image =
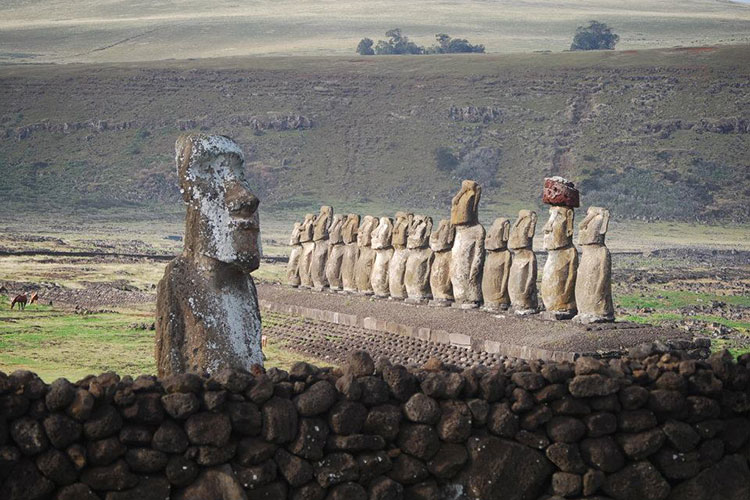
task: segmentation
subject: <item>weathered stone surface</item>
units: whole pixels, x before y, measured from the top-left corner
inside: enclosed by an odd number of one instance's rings
[[[574,319],[582,323],[603,322],[609,322],[614,321],[614,308],[611,291],[611,255],[604,242],[609,222],[610,215],[608,210],[600,207],[589,207],[586,217],[579,226],[579,244],[583,247],[576,280],[575,293],[578,315]]]
[[[483,271],[485,230],[482,225],[478,223],[478,207],[481,196],[481,187],[474,180],[464,180],[459,191],[451,201],[451,223],[455,228],[455,237],[451,253],[450,273],[454,299],[457,304],[463,307],[476,307],[482,302],[482,293],[481,284]]]
[[[551,207],[549,211],[550,215],[549,219],[543,230],[544,234],[544,247],[548,252],[541,283],[541,294],[545,309],[545,319],[571,319],[577,311],[575,297],[575,287],[578,264],[578,254],[572,242],[574,227],[574,212],[572,208],[562,207]]]
[[[579,444],[581,455],[585,462],[591,466],[608,473],[615,472],[621,469],[625,464],[625,458],[614,440],[610,436],[597,438],[585,439]]]
[[[537,276],[537,260],[532,248],[533,238],[536,228],[537,216],[536,212],[527,210],[520,210],[517,219],[511,227],[508,243],[508,247],[513,253],[509,276],[508,289],[512,307],[517,314],[532,314],[538,311],[538,302],[536,282]]]
[[[329,247],[328,243],[329,235],[329,229],[332,222],[333,214],[333,208],[329,206],[321,206],[319,214],[316,218],[313,228],[313,252],[310,265],[310,274],[313,287],[317,289],[326,288],[328,284],[325,271]]]
[[[231,423],[227,415],[219,413],[203,412],[191,416],[187,421],[185,425],[185,430],[190,442],[195,445],[209,445],[219,447],[226,445],[229,441],[231,433]]]
[[[125,455],[125,459],[132,471],[138,473],[152,474],[161,471],[166,467],[169,458],[167,454],[160,451],[147,448],[130,448]]]
[[[342,214],[335,214],[333,217],[330,229],[329,228],[328,253],[325,269],[325,274],[328,285],[331,290],[343,290],[342,275],[342,267],[345,251],[345,246],[342,232],[346,217]]]
[[[10,428],[10,435],[13,441],[24,455],[35,455],[45,450],[48,446],[49,442],[42,426],[38,421],[28,417],[23,417],[12,422]]]
[[[213,373],[228,367],[247,369],[255,364],[262,365],[260,317],[255,286],[248,273],[258,268],[260,262],[258,200],[248,188],[244,178],[244,156],[238,145],[226,137],[196,134],[179,137],[175,145],[177,169],[184,200],[187,204],[185,246],[182,254],[168,265],[157,290],[156,337],[156,357],[159,376],[190,371]]]
[[[433,260],[430,272],[430,287],[434,302],[433,305],[449,305],[453,300],[453,296],[452,285],[450,275],[450,269],[452,253],[452,248],[455,237],[455,229],[450,223],[449,219],[442,219],[439,223],[437,229],[430,234],[429,246],[433,253]]]
[[[367,408],[362,404],[357,402],[343,401],[338,401],[329,414],[329,424],[334,433],[344,435],[359,433],[362,429],[368,414]]]
[[[391,242],[393,227],[393,221],[387,217],[380,217],[378,225],[372,234],[372,247],[375,253],[371,277],[371,283],[375,297],[384,298],[388,297],[390,293],[389,284],[389,264],[394,251]]]
[[[468,439],[471,433],[472,424],[471,413],[467,405],[462,401],[455,401],[449,400],[441,402],[441,415],[436,427],[440,439],[445,442],[462,443]]]
[[[405,424],[401,426],[398,437],[398,444],[401,449],[413,456],[424,460],[428,460],[433,457],[440,447],[440,441],[437,433],[433,427],[421,424]]]
[[[415,394],[404,404],[403,408],[405,416],[411,421],[417,423],[433,424],[437,422],[441,415],[440,407],[437,401],[423,393],[420,392]]]
[[[409,253],[407,247],[408,234],[413,220],[413,214],[404,212],[396,212],[392,235],[392,246],[394,250],[389,262],[388,273],[388,283],[390,296],[395,299],[405,299],[407,295],[406,289],[404,281],[405,276],[406,264]]]
[[[135,487],[138,482],[138,477],[131,473],[125,460],[119,460],[113,464],[107,466],[90,468],[84,471],[81,476],[81,481],[95,490],[105,490],[120,491]]]
[[[300,237],[302,230],[302,224],[298,222],[295,222],[291,233],[289,245],[291,249],[286,269],[286,274],[287,284],[291,286],[296,287],[300,285],[300,277],[299,270],[302,251],[302,245],[300,242]]]
[[[369,215],[365,215],[362,220],[357,237],[357,244],[359,251],[354,270],[356,289],[358,293],[369,295],[373,294],[371,279],[372,271],[374,264],[375,252],[372,248],[372,235],[378,225],[378,219]]]
[[[352,482],[348,482],[333,487],[326,498],[326,500],[367,500],[367,493],[363,486]]]
[[[323,459],[313,464],[315,477],[320,486],[327,488],[334,485],[351,481],[356,481],[359,476],[358,466],[353,456],[347,453],[339,453],[330,453]]]
[[[485,247],[486,253],[482,278],[482,292],[485,309],[492,312],[509,309],[510,305],[510,298],[508,286],[512,256],[507,247],[510,231],[510,221],[505,218],[496,218],[485,239]]]
[[[97,409],[84,424],[83,428],[84,434],[87,438],[92,440],[105,438],[113,434],[117,433],[122,426],[122,419],[116,409],[110,405],[106,405]]]
[[[581,475],[564,472],[555,472],[552,477],[552,489],[555,494],[564,497],[569,497],[577,495],[582,491],[582,479]]]
[[[372,481],[369,486],[369,500],[399,500],[403,498],[403,487],[400,483],[396,482],[389,478],[382,476]]]
[[[547,447],[545,452],[548,459],[561,470],[565,472],[570,472],[580,474],[586,472],[587,468],[583,461],[577,444],[561,443],[562,442],[554,443]]]
[[[746,461],[739,455],[728,455],[717,464],[703,471],[695,477],[675,486],[672,490],[669,500],[680,500],[684,499],[697,500],[742,500],[750,498],[750,472]]]
[[[575,188],[574,183],[564,178],[557,176],[549,178],[545,178],[542,199],[543,203],[555,206],[574,208],[578,207],[580,203],[579,196],[579,191]]]
[[[25,459],[10,468],[7,480],[3,484],[0,493],[1,500],[42,500],[47,498],[53,492],[55,487],[54,483],[42,475],[32,461]]]
[[[75,395],[75,386],[66,379],[60,378],[51,383],[50,386],[45,396],[45,404],[50,411],[60,411],[67,407],[72,401]]]
[[[295,404],[299,415],[307,417],[317,415],[326,412],[336,401],[338,393],[335,388],[330,382],[324,380],[315,383],[304,392],[295,398]]]
[[[630,434],[621,434],[617,436],[617,440],[626,456],[633,460],[642,460],[659,450],[665,441],[665,436],[662,430],[658,428],[654,428],[643,432]]]
[[[86,485],[82,483],[77,483],[60,488],[55,496],[55,500],[100,500],[100,498]]]
[[[105,500],[163,500],[169,498],[171,487],[169,482],[164,477],[150,477],[146,476],[139,479],[139,484],[134,488],[120,492],[108,492],[105,497]]]
[[[344,244],[344,248],[341,266],[341,281],[344,292],[355,293],[357,289],[356,280],[356,265],[359,254],[359,247],[357,243],[357,239],[359,230],[360,216],[356,214],[349,214],[342,228],[342,239]]]
[[[630,464],[618,472],[608,475],[603,486],[604,492],[618,500],[663,500],[670,494],[670,486],[654,467],[647,461]],[[680,497],[686,499],[695,497]]]
[[[305,216],[302,224],[300,236],[300,243],[302,248],[298,270],[300,281],[300,286],[307,288],[312,288],[313,284],[312,282],[311,269],[312,262],[315,246],[313,239],[313,234],[316,215],[308,212]]]
[[[293,440],[297,433],[298,415],[295,405],[290,400],[274,397],[265,403],[262,409],[262,434],[265,439],[271,442],[278,443],[285,443]]]
[[[46,477],[59,485],[68,485],[74,483],[78,477],[77,471],[67,454],[55,449],[48,449],[47,451],[37,456],[35,460],[38,469]]]
[[[430,298],[431,294],[429,277],[433,257],[433,253],[429,246],[429,239],[431,234],[433,223],[430,217],[419,215],[415,215],[409,228],[407,243],[407,249],[408,253],[404,276],[404,283],[409,301],[421,302]]]
[[[305,460],[289,453],[282,449],[278,449],[274,455],[274,459],[278,466],[280,473],[291,487],[299,487],[313,479],[313,468],[311,464]]]
[[[617,380],[598,374],[592,374],[588,375],[580,375],[573,378],[570,382],[568,386],[570,392],[573,396],[581,398],[585,397],[606,396],[615,393],[620,388]]]
[[[408,454],[401,454],[395,458],[391,471],[387,474],[392,479],[404,485],[408,485],[418,483],[429,477],[429,472],[424,462]]]
[[[231,467],[227,465],[222,466],[216,467],[204,470],[193,483],[183,489],[176,492],[172,497],[176,500],[194,500],[201,499],[224,500],[248,500],[244,490],[233,472]]]
[[[360,482],[364,484],[379,476],[388,472],[392,469],[393,464],[387,452],[382,450],[378,451],[370,452],[359,454],[357,457],[358,466],[360,471]]]
[[[419,385],[417,378],[404,367],[400,365],[391,365],[383,368],[382,373],[383,379],[388,385],[393,396],[400,401],[407,401],[412,395],[418,391]]]
[[[400,409],[396,406],[388,404],[372,407],[367,416],[363,429],[366,433],[378,435],[389,441],[394,440],[399,433],[402,417]]]
[[[427,467],[431,474],[440,479],[449,479],[453,477],[461,471],[464,465],[468,460],[468,453],[465,445],[452,443],[443,443],[436,454],[427,463]]]

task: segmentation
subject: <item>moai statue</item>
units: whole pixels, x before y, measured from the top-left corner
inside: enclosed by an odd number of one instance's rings
[[[300,236],[300,241],[302,249],[299,266],[300,287],[307,288],[312,288],[313,284],[311,274],[311,268],[315,246],[313,239],[314,227],[316,215],[310,213],[305,215],[302,225]]]
[[[599,207],[589,207],[586,217],[579,226],[579,243],[582,249],[581,257],[575,289],[575,296],[578,308],[578,314],[573,320],[582,323],[609,322],[614,321],[614,309],[611,291],[611,255],[605,244],[605,235],[607,231],[610,215],[607,209]]]
[[[486,253],[482,281],[482,291],[484,304],[483,309],[490,312],[497,312],[507,310],[510,306],[510,296],[508,290],[508,285],[512,256],[507,247],[510,231],[510,221],[506,218],[496,218],[492,225],[485,240],[485,247]]]
[[[477,308],[482,301],[481,283],[484,258],[484,249],[485,229],[478,221],[478,207],[481,195],[481,187],[473,180],[463,180],[460,191],[452,198],[451,213],[451,223],[455,228],[455,238],[452,250],[450,269],[450,273],[454,299],[454,306],[464,309]]]
[[[349,214],[346,219],[342,228],[342,238],[344,245],[344,252],[341,265],[341,282],[343,287],[343,291],[347,293],[354,293],[357,291],[355,271],[359,253],[359,247],[357,242],[359,229],[360,216],[356,214]]]
[[[359,252],[355,266],[355,279],[357,292],[364,295],[373,295],[371,277],[375,256],[375,251],[371,248],[372,238],[372,234],[378,224],[378,219],[368,215],[363,217],[357,238],[357,245],[359,248]]]
[[[407,242],[408,255],[406,265],[404,281],[407,292],[406,303],[422,304],[431,298],[430,281],[430,272],[433,254],[429,246],[429,240],[433,223],[431,217],[415,215],[410,226]]]
[[[533,249],[533,241],[537,220],[537,212],[526,210],[520,210],[516,221],[511,228],[508,246],[513,253],[509,276],[508,287],[512,307],[517,316],[538,313],[538,302],[536,281],[537,277],[537,261]]]
[[[389,287],[389,263],[394,252],[391,241],[392,240],[393,222],[389,217],[381,217],[378,225],[372,235],[372,248],[375,252],[375,257],[371,277],[371,283],[375,296],[379,298],[387,298],[390,292]]]
[[[397,212],[392,235],[392,244],[394,251],[389,263],[388,272],[388,277],[390,298],[401,300],[405,299],[407,295],[404,279],[405,275],[406,264],[409,253],[407,246],[408,231],[413,219],[413,214],[404,212]]]
[[[329,249],[325,271],[327,281],[331,290],[338,291],[342,289],[342,264],[345,251],[345,247],[342,232],[343,227],[346,217],[342,214],[336,214],[333,217],[329,233]]]
[[[291,248],[289,259],[286,270],[287,274],[287,283],[293,287],[298,287],[300,284],[299,268],[302,251],[302,246],[300,242],[300,237],[303,225],[295,221],[289,244]]]
[[[315,290],[321,291],[328,286],[328,284],[325,271],[329,247],[328,243],[329,237],[329,229],[332,222],[333,214],[333,208],[330,206],[321,206],[320,212],[315,221],[313,235],[314,249],[310,269],[311,279]]]
[[[451,305],[454,299],[450,275],[450,268],[452,249],[455,236],[455,229],[448,219],[442,219],[436,231],[432,232],[429,243],[430,247],[433,252],[433,260],[430,272],[430,286],[433,298],[428,305],[438,307],[447,307]]]
[[[541,316],[544,319],[553,320],[572,319],[576,313],[575,287],[578,264],[578,253],[572,242],[574,227],[574,208],[579,206],[579,194],[572,182],[560,177],[545,178],[543,202],[552,205],[549,210],[549,219],[544,228],[544,248],[548,252],[541,283],[541,294],[545,309]]]
[[[155,356],[159,377],[188,372],[213,374],[227,368],[250,370],[253,366],[264,364],[261,349],[261,322],[255,285],[249,273],[257,269],[260,262],[260,235],[258,209],[259,200],[251,191],[244,177],[244,156],[238,145],[227,137],[191,134],[180,136],[175,145],[177,173],[183,198],[187,206],[186,224],[183,253],[168,264],[157,290]]]

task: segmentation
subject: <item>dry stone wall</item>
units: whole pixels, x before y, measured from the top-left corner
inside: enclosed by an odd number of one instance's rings
[[[366,352],[354,351],[341,368],[318,368],[300,361],[287,372],[276,369],[254,374],[229,369],[206,378],[193,374],[130,378],[107,373],[72,383],[61,378],[48,385],[29,371],[0,374],[0,500],[326,499],[507,499],[530,500],[573,498],[632,500],[745,500],[750,497],[750,370],[750,354],[735,360],[725,351],[704,360],[690,360],[680,352],[658,353],[648,348],[630,358],[607,361],[581,358],[573,364],[510,361],[491,369],[481,366],[460,370],[432,359],[420,367],[405,367],[380,359],[374,362]]]

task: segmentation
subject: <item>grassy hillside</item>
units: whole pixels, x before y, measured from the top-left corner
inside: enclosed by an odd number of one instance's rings
[[[593,18],[607,22],[621,35],[620,49],[750,43],[750,5],[724,0],[681,0],[677,3],[657,0],[453,0],[448,2],[432,0],[243,0],[171,0],[158,2],[137,0],[6,0],[0,3],[0,61],[47,62],[89,62],[136,61],[254,55],[351,55],[362,36],[381,37],[387,29],[398,27],[420,44],[432,44],[436,33],[444,32],[484,44],[490,52],[528,52],[540,50],[562,51],[568,48],[576,27]]]
[[[0,194],[7,220],[17,214],[82,214],[112,217],[162,218],[183,212],[177,200],[172,154],[174,139],[184,129],[232,135],[247,152],[249,174],[266,210],[298,214],[325,201],[338,208],[390,213],[399,208],[436,209],[443,213],[462,176],[481,181],[485,214],[511,215],[521,207],[540,207],[542,177],[559,173],[579,183],[585,204],[609,205],[618,219],[701,221],[750,223],[750,46],[585,53],[347,58],[235,58],[117,64],[4,66],[0,78]]]

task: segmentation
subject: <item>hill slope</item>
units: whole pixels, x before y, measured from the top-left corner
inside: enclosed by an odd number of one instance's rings
[[[750,222],[750,46],[736,46],[713,49],[626,51],[590,53],[356,58],[244,58],[128,64],[44,66],[5,66],[0,81],[0,196],[6,209],[61,212],[103,210],[171,210],[178,207],[171,152],[176,135],[185,129],[224,133],[237,139],[247,152],[250,176],[266,208],[298,212],[327,201],[339,207],[392,211],[399,208],[445,207],[462,177],[474,177],[484,185],[483,204],[509,216],[517,208],[539,206],[542,177],[555,174],[569,177],[581,185],[584,203],[610,206],[618,218]]]

